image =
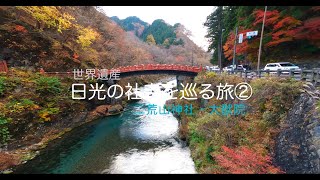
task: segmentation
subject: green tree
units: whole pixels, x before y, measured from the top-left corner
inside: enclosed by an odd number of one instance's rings
[[[7,143],[8,139],[9,141],[10,136],[8,126],[7,128],[9,121],[8,123],[8,119],[5,118],[0,116],[0,144],[4,144]]]
[[[237,12],[240,7],[238,6],[227,6],[223,8],[222,28],[224,29],[224,33],[222,34],[223,42],[222,44],[224,44],[226,41],[229,35],[229,32],[234,31],[235,27],[236,27],[238,22],[237,19]]]
[[[184,41],[180,38],[180,39],[177,40],[177,38],[173,43],[173,45],[182,45],[183,46],[184,45]]]
[[[170,42],[170,46],[176,37],[175,28],[172,26],[166,23],[164,20],[158,19],[159,20],[155,20],[151,25],[146,28],[142,35],[142,37],[146,42],[146,39],[149,34],[152,34],[156,42],[156,44],[161,44],[168,38]]]
[[[4,94],[6,88],[4,87],[6,87],[5,78],[4,77],[0,77],[0,96]]]
[[[222,22],[223,10],[223,6],[218,6],[216,10],[208,16],[206,21],[204,24],[208,29],[207,34],[205,37],[209,39],[210,45],[209,43],[208,51],[214,51],[213,56],[211,60],[211,63],[215,64],[218,60],[219,54],[221,51],[220,41],[222,29]]]
[[[59,79],[55,77],[39,77],[39,78],[35,80],[36,88],[36,92],[40,93],[41,95],[56,94],[57,94],[61,92],[61,83]]]
[[[146,39],[146,41],[149,45],[150,44],[156,45],[156,42],[152,34],[149,34]]]

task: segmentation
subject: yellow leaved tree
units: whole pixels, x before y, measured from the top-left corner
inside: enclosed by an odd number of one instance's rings
[[[99,37],[99,33],[97,32],[93,29],[89,27],[85,28],[81,26],[77,26],[78,31],[79,35],[77,41],[78,45],[79,43],[83,49],[89,48],[91,44]]]
[[[156,42],[152,34],[149,34],[146,39],[146,42],[149,44],[156,45]]]
[[[58,32],[62,33],[62,31],[71,28],[72,24],[72,22],[75,18],[69,14],[67,13],[62,13],[56,8],[60,8],[59,7],[51,6],[21,6],[17,7],[17,8],[22,10],[28,13],[40,23],[42,23],[48,27],[48,28],[52,28],[52,27],[56,28]]]

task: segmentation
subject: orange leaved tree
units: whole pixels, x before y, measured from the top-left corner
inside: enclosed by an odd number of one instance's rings
[[[271,158],[271,157],[267,155],[263,155],[263,153],[243,146],[236,149],[232,149],[225,146],[222,146],[222,153],[218,154],[213,154],[214,159],[215,159],[218,164],[222,169],[223,170],[218,172],[221,173],[244,174],[269,174],[284,173],[280,169],[272,165]]]

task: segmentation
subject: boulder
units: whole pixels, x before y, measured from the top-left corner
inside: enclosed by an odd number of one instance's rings
[[[95,108],[95,110],[91,111],[87,118],[87,121],[91,121],[97,119],[112,115],[118,114],[122,112],[123,110],[123,109],[122,105],[118,104],[114,105],[101,105]]]
[[[16,156],[9,154],[0,152],[0,170],[4,170],[12,167],[18,164],[19,162],[18,158]]]
[[[108,114],[109,105],[101,105],[99,106],[94,110],[101,115],[105,116],[109,115]]]
[[[111,115],[118,114],[123,111],[123,107],[119,104],[111,106],[110,106],[108,110],[108,114]]]

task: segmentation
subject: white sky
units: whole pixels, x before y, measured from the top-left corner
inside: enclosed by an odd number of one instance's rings
[[[211,13],[212,13],[215,7],[213,6],[103,6],[103,8],[108,17],[117,16],[121,19],[125,19],[126,17],[133,16],[137,16],[142,20],[150,24],[157,19],[162,19],[173,26],[176,23],[180,23],[184,25],[187,29],[191,31],[193,36],[189,37],[199,46],[207,50],[208,44],[207,40],[204,36],[206,35],[207,29],[202,25],[206,21],[206,17]]]

